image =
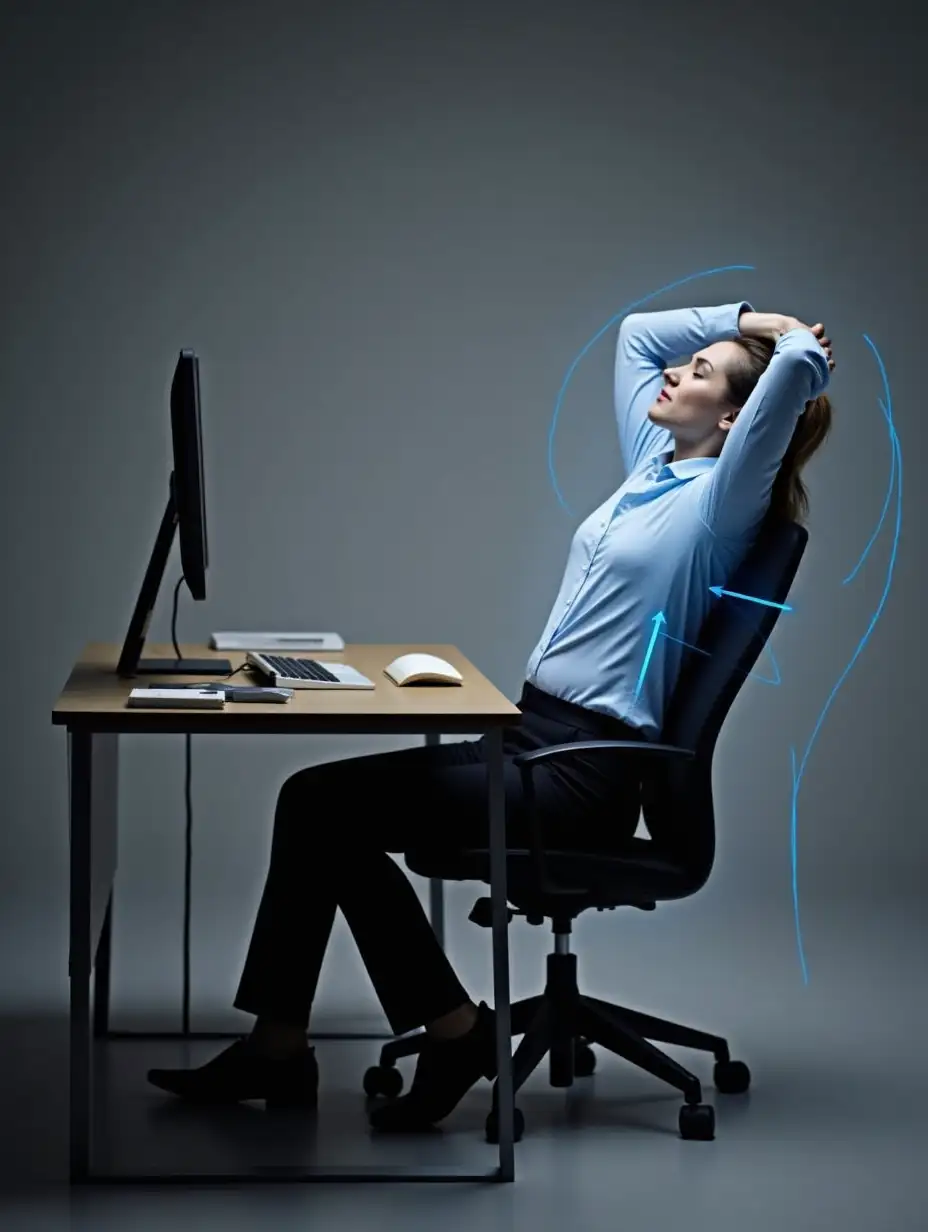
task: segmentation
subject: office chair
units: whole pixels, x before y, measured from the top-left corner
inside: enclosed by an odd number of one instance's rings
[[[570,939],[573,921],[582,911],[627,906],[652,911],[658,902],[682,899],[697,892],[707,882],[715,858],[715,831],[711,778],[713,752],[723,721],[775,625],[781,608],[723,594],[710,612],[694,649],[687,655],[665,719],[660,742],[598,741],[549,747],[516,757],[532,827],[531,849],[507,851],[508,918],[521,914],[533,926],[551,919],[555,949],[548,955],[545,992],[512,1005],[512,1035],[523,1035],[513,1059],[514,1091],[520,1088],[547,1053],[551,1086],[570,1087],[575,1077],[593,1074],[596,1059],[591,1045],[598,1044],[681,1091],[685,1101],[678,1116],[683,1139],[713,1139],[715,1110],[702,1102],[701,1084],[695,1075],[656,1047],[655,1042],[710,1052],[715,1057],[714,1084],[719,1094],[742,1093],[750,1086],[750,1072],[744,1063],[731,1059],[726,1039],[580,994]],[[582,751],[625,758],[641,782],[642,808],[650,839],[633,838],[620,854],[550,850],[546,845],[534,807],[532,771],[540,762]],[[804,527],[768,516],[726,590],[784,604],[809,538]],[[489,880],[489,851],[434,849],[407,852],[406,863],[414,873],[449,880]],[[363,1084],[368,1096],[397,1096],[404,1085],[395,1061],[420,1051],[422,1032],[387,1042],[377,1065],[368,1070]],[[491,926],[490,898],[481,898],[469,917],[482,926]],[[487,1141],[498,1141],[497,1085],[486,1125]],[[515,1109],[515,1137],[522,1137],[525,1117]]]

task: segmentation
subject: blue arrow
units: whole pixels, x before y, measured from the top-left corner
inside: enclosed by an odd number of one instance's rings
[[[718,596],[725,595],[780,609],[784,611],[792,611],[792,606],[756,597],[729,591],[720,586],[713,586],[709,588],[711,592]]]
[[[635,694],[636,699],[638,698],[657,639],[660,633],[661,625],[666,624],[666,619],[662,611],[658,611],[653,618],[653,627],[651,636],[645,656],[644,662],[637,682]]]

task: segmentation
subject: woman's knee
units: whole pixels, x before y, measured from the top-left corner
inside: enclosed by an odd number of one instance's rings
[[[279,789],[277,806],[278,812],[287,816],[304,811],[319,794],[327,788],[327,781],[331,779],[333,763],[324,763],[303,768],[289,775]]]
[[[352,774],[347,763],[329,762],[304,768],[290,775],[279,789],[275,812],[275,836],[280,835],[282,839],[295,834],[320,846],[349,835],[355,829],[354,821],[361,805],[360,781],[357,774]]]
[[[409,839],[423,831],[425,820],[434,825],[437,803],[445,806],[437,812],[444,813],[453,803],[452,799],[436,800],[428,765],[417,765],[393,753],[349,758],[306,767],[289,776],[279,790],[275,815],[275,840],[288,845],[291,837],[319,848],[347,848],[372,842],[378,849],[396,852],[405,850]]]
[[[274,843],[288,842],[297,835],[304,835],[306,825],[311,819],[314,809],[313,802],[319,799],[319,777],[315,772],[317,767],[310,767],[291,774],[284,782],[278,792],[274,814]]]

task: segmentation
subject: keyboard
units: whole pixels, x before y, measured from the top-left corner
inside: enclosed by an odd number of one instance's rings
[[[274,654],[266,652],[249,652],[246,657],[247,662],[269,680],[275,687],[345,689],[374,689],[374,683],[350,665],[339,662],[321,663],[315,659]]]
[[[310,659],[302,659],[265,653],[261,656],[275,674],[301,680],[337,682],[338,677],[317,661]]]

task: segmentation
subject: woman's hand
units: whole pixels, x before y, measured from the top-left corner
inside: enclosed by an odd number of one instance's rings
[[[739,318],[739,330],[744,336],[761,338],[775,343],[785,333],[797,328],[806,329],[813,333],[827,356],[829,369],[834,370],[835,365],[833,357],[831,340],[825,335],[825,326],[821,323],[810,326],[794,317],[782,314],[745,312]]]
[[[821,322],[813,326],[804,328],[811,328],[811,332],[815,335],[820,345],[825,352],[827,357],[829,370],[834,371],[835,367],[835,363],[832,352],[832,344],[830,338],[825,336],[825,327]]]

